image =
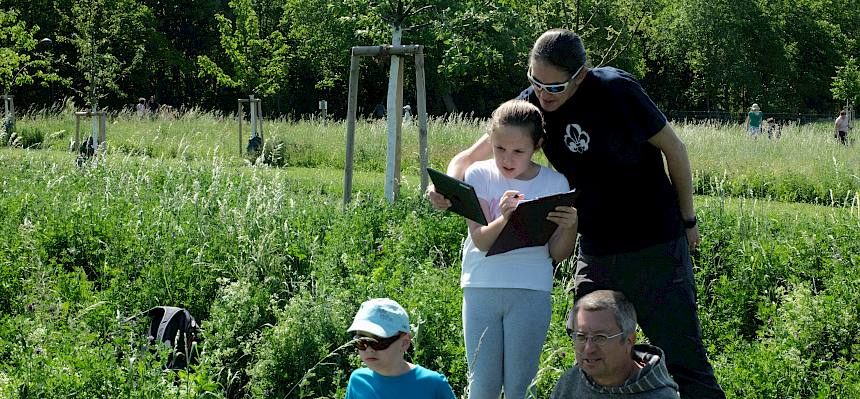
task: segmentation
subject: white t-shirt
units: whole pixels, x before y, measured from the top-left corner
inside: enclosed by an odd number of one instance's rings
[[[846,132],[848,131],[850,127],[848,118],[840,115],[835,121],[837,128],[838,131],[842,131]]]
[[[515,288],[552,291],[552,262],[548,246],[522,248],[487,257],[485,252],[474,246],[470,233],[464,241],[462,262],[461,287],[498,288]],[[487,202],[489,206],[488,222],[494,220],[500,216],[499,206],[498,202],[504,192],[510,190],[517,190],[528,199],[569,191],[568,180],[561,174],[542,166],[537,176],[530,180],[507,179],[500,174],[493,159],[474,163],[466,172],[465,181],[475,187],[478,198]]]

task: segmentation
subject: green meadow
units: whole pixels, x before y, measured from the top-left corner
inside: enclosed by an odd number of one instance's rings
[[[446,374],[458,396],[463,396],[467,375],[460,316],[459,261],[466,225],[458,216],[432,210],[418,188],[417,126],[403,128],[403,185],[400,199],[391,205],[383,197],[386,133],[383,121],[363,120],[357,124],[353,202],[342,205],[345,124],[336,120],[265,120],[266,147],[260,160],[241,157],[235,116],[191,111],[173,118],[143,119],[122,112],[109,118],[107,151],[78,166],[69,145],[76,131],[70,112],[51,110],[19,116],[15,134],[3,136],[0,151],[0,376],[0,398],[342,398],[350,371],[361,365],[345,331],[360,303],[370,297],[389,296],[408,309],[417,336],[409,360]],[[674,128],[687,144],[692,166],[703,241],[694,256],[700,318],[706,345],[718,378],[729,398],[860,398],[860,149],[835,143],[830,123],[784,126],[780,140],[751,139],[736,124],[678,124]],[[125,322],[127,318],[160,304],[187,307],[203,327],[197,364],[180,372],[162,370],[167,348],[146,346],[146,318]],[[575,362],[571,342],[564,332],[564,318],[571,305],[565,290],[572,276],[570,260],[557,266],[553,319],[535,385],[538,397],[547,398],[560,374]],[[430,165],[439,168],[483,133],[483,121],[463,116],[429,121]]]

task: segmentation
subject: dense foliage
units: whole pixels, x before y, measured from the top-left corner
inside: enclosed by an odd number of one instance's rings
[[[315,168],[248,166],[231,150],[219,150],[216,136],[226,129],[213,116],[189,115],[174,121],[116,120],[116,131],[127,123],[129,131],[115,136],[107,153],[78,168],[70,154],[49,149],[66,139],[48,138],[44,150],[0,149],[0,325],[0,398],[238,397],[341,398],[349,372],[361,364],[345,331],[358,305],[368,297],[389,296],[406,306],[417,333],[410,360],[446,374],[459,396],[467,383],[460,314],[459,259],[465,225],[460,217],[435,211],[418,195],[414,176],[407,173],[403,199],[392,205],[382,199],[382,175],[374,143],[385,133],[377,121],[360,124],[366,156],[357,158],[357,192],[349,206],[340,205],[341,172],[331,150],[343,125],[282,122],[274,132],[285,145],[300,148],[287,157]],[[678,126],[691,154],[700,195],[696,199],[704,239],[694,258],[701,319],[706,344],[719,379],[730,398],[844,398],[860,396],[860,339],[855,331],[860,319],[860,208],[855,155],[817,131],[794,127],[781,141],[751,140],[733,127]],[[201,361],[186,372],[162,371],[165,347],[153,352],[145,347],[145,320],[125,323],[125,319],[155,305],[186,306],[204,326]],[[560,373],[574,362],[569,338],[564,334],[564,316],[569,308],[570,262],[557,267],[551,327],[536,384],[540,397],[547,397]],[[432,164],[443,162],[481,131],[474,121],[436,123],[446,134],[433,137]],[[24,120],[19,124],[33,134],[63,120]],[[842,200],[816,200],[819,190],[840,190]]]
[[[831,113],[847,99],[856,101],[856,87],[860,86],[853,60],[860,51],[860,0],[762,0],[758,1],[650,0],[466,0],[237,0],[224,3],[210,0],[88,0],[82,3],[65,0],[0,0],[0,80],[22,104],[45,106],[69,95],[80,105],[96,100],[114,109],[136,103],[137,97],[153,98],[157,103],[232,110],[238,97],[253,93],[264,98],[267,113],[300,115],[316,112],[317,100],[328,100],[330,114],[345,115],[350,46],[390,44],[394,25],[403,28],[403,43],[425,45],[428,103],[431,113],[462,111],[485,115],[499,103],[517,94],[525,85],[526,55],[536,36],[550,27],[565,27],[583,34],[593,65],[614,65],[635,73],[663,109],[742,112],[755,101],[767,112],[796,113]],[[364,59],[359,97],[364,114],[385,98],[387,58]],[[411,64],[407,69],[406,100],[414,103],[414,81]],[[34,48],[38,37],[52,37],[54,46]],[[27,62],[31,65],[13,82],[12,74]],[[54,70],[58,79],[43,79]]]

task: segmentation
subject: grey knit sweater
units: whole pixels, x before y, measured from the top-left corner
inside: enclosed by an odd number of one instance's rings
[[[605,387],[598,385],[581,370],[578,364],[565,372],[558,382],[552,394],[551,399],[578,399],[632,397],[639,399],[678,399],[678,386],[672,379],[667,370],[663,352],[660,348],[650,345],[634,345],[632,357],[645,365],[637,374],[633,376],[620,386],[614,387]]]

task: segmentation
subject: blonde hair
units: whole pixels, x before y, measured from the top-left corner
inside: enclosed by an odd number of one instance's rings
[[[544,122],[543,117],[539,109],[534,105],[524,100],[509,100],[502,104],[493,112],[491,117],[487,126],[487,132],[490,136],[499,126],[512,126],[523,127],[527,129],[534,145],[537,146],[544,135]]]

